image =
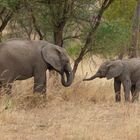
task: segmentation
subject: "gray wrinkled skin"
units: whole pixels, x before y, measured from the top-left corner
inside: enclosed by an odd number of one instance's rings
[[[130,91],[132,95],[132,102],[137,101],[139,97],[140,87],[140,59],[138,58],[134,58],[132,59],[117,60],[111,61],[107,61],[105,62],[101,65],[96,73],[96,74],[89,78],[82,80],[87,81],[92,80],[96,78],[104,78],[106,77],[108,79],[114,78],[114,82],[115,98],[116,102],[122,101],[121,100],[120,92],[121,90],[121,84],[123,85],[125,96],[125,101],[130,101]]]
[[[54,70],[58,72],[61,75],[62,79],[62,84],[65,86],[70,86],[73,80],[71,68],[68,56],[65,50],[64,49],[57,46],[49,43],[45,41],[33,41],[21,40],[15,39],[17,40],[10,40],[6,42],[1,43],[0,46],[0,87],[2,87],[3,86],[8,94],[11,92],[11,83],[15,80],[23,80],[27,79],[31,77],[34,77],[34,92],[46,93],[46,70]],[[66,72],[66,80],[64,79],[64,75]]]

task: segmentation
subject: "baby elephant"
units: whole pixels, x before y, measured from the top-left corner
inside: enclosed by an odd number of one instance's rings
[[[99,68],[95,75],[87,79],[82,79],[85,81],[92,80],[96,78],[104,78],[106,77],[108,79],[114,78],[114,82],[115,98],[116,102],[122,101],[121,100],[120,92],[121,90],[121,84],[123,85],[124,89],[125,97],[125,101],[130,101],[130,92],[131,90],[132,98],[132,102],[137,101],[139,96],[140,86],[140,59],[136,58],[131,59],[117,60],[111,61],[107,61],[102,64]]]

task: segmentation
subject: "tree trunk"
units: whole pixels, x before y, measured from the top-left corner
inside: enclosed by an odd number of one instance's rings
[[[2,32],[0,32],[0,42],[2,42]]]
[[[64,26],[62,25],[57,27],[56,27],[54,31],[54,41],[55,45],[57,45],[61,47],[63,47],[63,32]]]
[[[138,0],[134,15],[134,21],[132,29],[132,35],[131,46],[129,52],[129,58],[131,58],[138,57],[139,53],[138,55],[138,44],[139,32],[139,28],[140,14],[140,0]]]

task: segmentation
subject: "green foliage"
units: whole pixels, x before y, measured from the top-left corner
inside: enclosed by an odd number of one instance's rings
[[[117,55],[119,54],[123,47],[127,46],[128,47],[130,46],[131,32],[132,23],[133,19],[134,12],[136,5],[137,0],[115,0],[103,16],[104,20],[99,27],[97,31],[96,38],[96,44],[94,48],[94,52],[96,53],[100,53],[100,54],[112,56]]]
[[[0,0],[0,7],[4,7],[10,10],[14,10],[17,9],[18,4],[19,6],[20,0]]]
[[[135,0],[114,0],[114,1],[110,7],[108,9],[104,16],[105,19],[110,20],[108,21],[115,20],[120,21],[120,19],[122,23],[127,23],[125,24],[129,23],[129,25],[132,21],[133,15],[134,15],[134,11],[136,4],[137,1]]]
[[[98,29],[96,36],[96,43],[94,49],[95,52],[98,53],[108,55],[117,55],[120,51],[121,47],[128,45],[130,41],[131,30],[131,26],[129,25],[126,26],[126,25],[121,24],[121,22],[113,21],[111,22],[102,22],[99,28]]]
[[[131,32],[131,26],[129,25],[125,26],[127,25],[122,24],[122,22],[113,21],[109,22],[106,21],[102,22],[98,29],[96,34],[95,37],[95,45],[93,47],[93,54],[100,54],[106,56],[113,57],[119,54],[122,49],[122,47],[129,46],[130,42]],[[76,42],[70,41],[68,45],[66,46],[70,46],[67,49],[67,50],[72,57],[77,57],[80,51],[81,46],[82,48],[82,44],[78,42]]]
[[[67,44],[67,49],[71,56],[78,56],[79,53],[85,42],[87,35],[91,29],[91,18],[95,13],[95,17],[100,8],[99,6],[99,2],[103,2],[103,0],[75,0],[73,5],[71,0],[42,0],[32,1],[28,0],[24,1],[18,0],[0,0],[0,9],[6,6],[6,9],[14,11],[20,3],[21,6],[17,14],[12,19],[10,22],[10,26],[12,27],[11,34],[20,33],[20,37],[27,38],[37,33],[34,27],[33,23],[33,19],[31,18],[31,14],[35,15],[34,16],[36,21],[36,25],[47,41],[52,42],[54,37],[54,30],[58,27],[64,25],[63,34],[63,38],[71,37],[79,35],[78,39],[70,38],[64,41],[64,44]],[[128,45],[130,41],[131,31],[131,26],[134,13],[135,6],[136,4],[136,0],[114,0],[103,16],[103,18],[94,38],[95,40],[95,44],[93,47],[93,53],[96,53],[108,55],[115,55],[119,53],[122,46]],[[32,8],[32,11],[28,10]],[[16,29],[16,31],[12,31]]]
[[[74,58],[78,56],[79,53],[82,46],[81,47],[81,43],[77,42],[74,42],[72,41],[68,43],[67,46],[69,47],[66,48],[68,53],[69,53],[70,56]]]

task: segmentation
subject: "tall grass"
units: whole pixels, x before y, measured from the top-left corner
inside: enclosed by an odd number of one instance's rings
[[[99,65],[103,60],[96,57],[95,56],[96,64],[91,60],[87,62],[83,62],[81,66],[79,67],[77,75],[71,87],[65,88],[61,86],[61,83],[56,81],[55,77],[49,78],[48,87],[48,92],[47,96],[32,93],[33,79],[26,80],[20,82],[18,81],[14,83],[13,88],[12,95],[8,96],[3,94],[0,99],[0,139],[3,140],[20,140],[18,139],[27,140],[69,140],[134,140],[140,140],[140,110],[139,103],[132,104],[130,103],[125,103],[123,99],[121,103],[115,103],[114,99],[113,86],[112,81],[97,79],[93,81],[87,82],[83,82],[82,78],[86,76],[91,76],[97,69]],[[123,98],[123,91],[122,96]]]

